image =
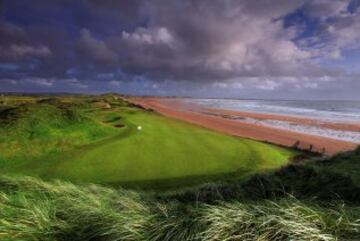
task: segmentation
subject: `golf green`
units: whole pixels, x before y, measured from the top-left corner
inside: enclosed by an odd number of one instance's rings
[[[57,178],[74,181],[104,183],[130,183],[172,180],[188,178],[189,179],[204,176],[226,175],[232,173],[239,173],[243,174],[277,168],[286,164],[294,152],[280,147],[255,141],[229,136],[179,121],[170,119],[154,113],[132,108],[120,108],[103,113],[101,117],[105,125],[111,125],[117,133],[113,136],[75,149],[64,153],[50,155],[45,160],[28,162],[23,166],[16,168],[17,172],[21,169],[21,173],[48,178]]]

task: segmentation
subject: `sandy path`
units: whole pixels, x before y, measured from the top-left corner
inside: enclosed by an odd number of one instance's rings
[[[285,146],[293,146],[298,140],[300,143],[299,148],[308,149],[312,145],[314,150],[320,152],[325,151],[326,154],[331,155],[340,152],[356,148],[357,144],[355,143],[337,140],[329,138],[293,132],[281,129],[266,126],[262,126],[251,123],[234,120],[221,117],[221,115],[233,115],[241,117],[246,117],[258,119],[265,119],[289,121],[302,124],[321,126],[338,130],[343,130],[360,131],[360,124],[354,123],[323,123],[312,119],[275,115],[244,112],[229,111],[216,109],[200,109],[195,106],[190,106],[182,102],[178,99],[160,98],[129,98],[128,100],[144,107],[152,109],[166,116],[202,126],[211,129],[227,134],[259,140]]]

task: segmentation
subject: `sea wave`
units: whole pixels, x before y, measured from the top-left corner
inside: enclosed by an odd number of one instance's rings
[[[302,133],[319,136],[326,137],[339,140],[352,142],[360,144],[360,132],[359,132],[336,130],[333,129],[320,127],[307,125],[303,125],[292,122],[285,121],[271,120],[261,120],[249,118],[245,118],[240,121],[256,124],[264,126],[273,127],[293,132]]]
[[[244,111],[261,113],[278,114],[298,116],[316,118],[331,121],[347,121],[360,122],[360,102],[356,101],[282,101],[260,100],[247,100],[225,99],[186,99],[185,101],[193,103],[204,107],[225,109],[239,111]]]

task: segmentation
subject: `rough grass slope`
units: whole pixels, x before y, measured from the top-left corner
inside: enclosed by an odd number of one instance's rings
[[[36,103],[27,103],[13,106],[0,111],[0,150],[0,164],[5,164],[10,162],[15,163],[33,158],[38,158],[43,157],[52,152],[60,152],[77,146],[81,144],[85,144],[109,135],[114,132],[111,128],[100,124],[83,114],[83,110],[73,103],[65,103],[58,100],[49,99],[51,100],[42,100]]]
[[[287,197],[271,200],[262,199],[254,200],[238,200],[214,202],[210,205],[203,202],[184,202],[175,199],[159,200],[150,194],[120,189],[115,189],[92,185],[79,186],[66,182],[44,182],[35,178],[1,177],[0,182],[0,240],[56,240],[60,241],[79,240],[198,240],[315,240],[323,241],[338,240],[357,240],[360,236],[360,207],[355,205],[349,205],[339,201],[324,203]]]

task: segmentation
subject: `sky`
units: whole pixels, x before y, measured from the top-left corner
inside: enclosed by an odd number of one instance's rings
[[[169,95],[206,97],[285,99],[335,99],[360,100],[360,0],[171,0],[0,0],[0,92],[60,92],[93,93],[114,92],[133,95]]]

